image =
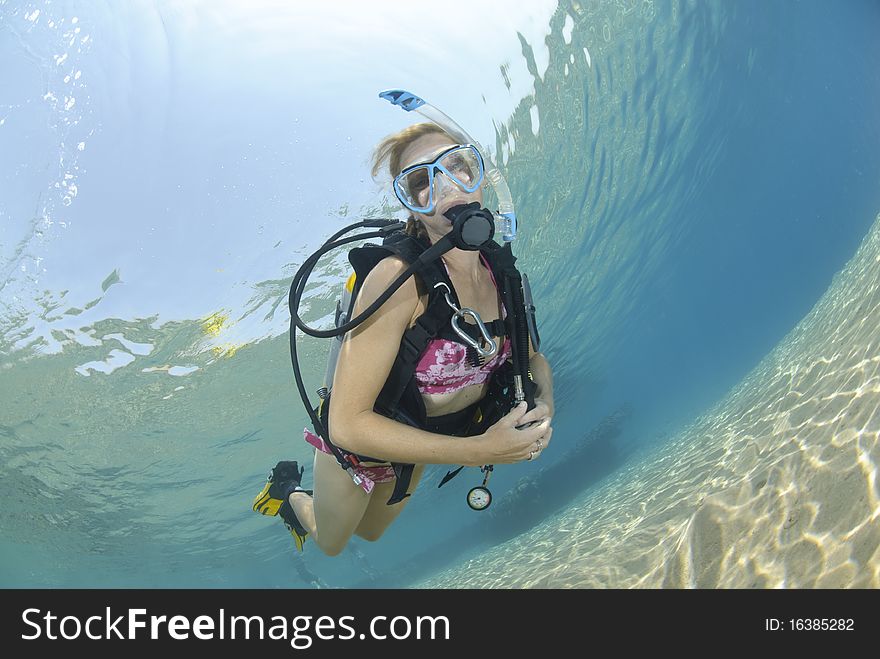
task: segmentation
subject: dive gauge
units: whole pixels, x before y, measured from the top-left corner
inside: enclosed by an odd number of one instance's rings
[[[479,511],[487,508],[491,504],[492,498],[491,492],[486,487],[480,486],[475,486],[467,493],[467,502],[471,509]]]
[[[480,471],[484,473],[484,478],[481,486],[475,486],[467,493],[467,503],[472,510],[478,511],[485,510],[491,504],[492,498],[491,493],[486,486],[493,469],[493,465],[483,465]]]

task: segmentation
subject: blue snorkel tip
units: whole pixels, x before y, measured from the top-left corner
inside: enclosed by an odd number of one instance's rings
[[[379,97],[390,102],[394,105],[398,106],[408,112],[417,109],[425,104],[425,101],[419,97],[409,92],[402,90],[387,90],[379,93]]]

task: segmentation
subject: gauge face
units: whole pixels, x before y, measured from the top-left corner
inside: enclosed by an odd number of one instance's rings
[[[492,498],[490,491],[486,488],[481,486],[473,487],[468,493],[467,498],[468,505],[475,510],[484,510],[490,505]]]

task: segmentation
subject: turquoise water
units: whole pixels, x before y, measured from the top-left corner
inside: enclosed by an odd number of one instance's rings
[[[360,16],[272,3],[147,2],[121,7],[81,2],[0,2],[0,481],[0,586],[238,586],[272,587],[421,585],[635,585],[675,557],[675,546],[642,562],[619,552],[592,563],[597,530],[635,518],[644,482],[672,498],[724,471],[707,458],[699,475],[687,470],[696,432],[701,447],[746,451],[736,441],[753,436],[768,457],[790,440],[778,426],[757,430],[734,411],[796,408],[794,398],[742,394],[775,390],[752,371],[773,355],[786,354],[792,383],[814,363],[804,360],[834,336],[847,338],[823,358],[858,352],[863,378],[855,387],[865,406],[840,412],[866,442],[853,459],[866,474],[867,492],[844,489],[861,521],[876,519],[877,344],[859,324],[876,306],[873,270],[850,261],[864,242],[862,262],[871,263],[869,232],[880,210],[880,49],[875,38],[880,12],[875,2],[549,2],[503,17],[491,3],[462,3],[449,19],[376,7]],[[300,557],[279,522],[249,510],[268,469],[279,459],[311,459],[300,433],[307,420],[295,393],[287,350],[287,287],[302,259],[329,234],[364,214],[396,213],[390,193],[370,180],[367,161],[373,144],[411,119],[377,98],[378,90],[409,87],[449,113],[495,153],[508,178],[523,228],[514,249],[534,285],[545,352],[554,370],[557,405],[553,449],[538,463],[497,468],[491,482],[497,501],[483,519],[465,507],[464,494],[479,478],[471,469],[438,491],[444,467],[433,467],[407,510],[378,544],[357,541],[332,560],[311,547]],[[347,272],[341,254],[314,278],[308,318],[325,321]],[[793,332],[829,290],[844,290],[857,312],[823,315],[822,332]],[[853,390],[850,368],[823,372],[819,402]],[[302,341],[310,391],[323,375],[326,343]],[[728,532],[744,537],[787,492],[782,485]],[[809,436],[809,446],[841,447],[836,429],[818,423]],[[759,465],[734,452],[723,481],[746,478]],[[632,551],[663,546],[670,529],[649,525]],[[876,568],[876,533],[861,541],[862,564]],[[696,505],[675,511],[694,528],[707,528]],[[510,549],[541,546],[551,538],[553,561]],[[605,579],[581,581],[565,571],[600,567]],[[695,563],[715,565],[711,544],[694,540],[686,546],[709,547]],[[792,565],[819,561],[802,551]],[[722,499],[715,510],[726,510],[740,499]]]

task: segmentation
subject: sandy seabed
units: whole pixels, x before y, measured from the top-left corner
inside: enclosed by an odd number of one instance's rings
[[[723,400],[659,448],[634,459],[618,473],[536,528],[473,559],[416,584],[420,588],[880,588],[880,332],[880,215],[857,252],[807,317]]]

